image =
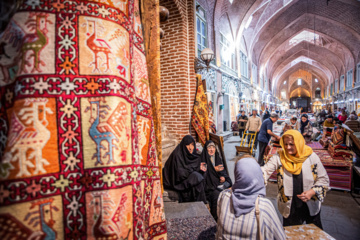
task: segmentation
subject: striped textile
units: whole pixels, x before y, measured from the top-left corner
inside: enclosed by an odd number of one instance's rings
[[[220,193],[217,211],[218,217],[216,238],[217,240],[248,239],[257,239],[257,223],[255,213],[255,208],[250,212],[237,218],[235,216],[231,200],[231,189],[227,189]],[[264,239],[275,239],[277,240],[286,239],[285,233],[279,218],[271,201],[265,198],[260,198],[259,200],[261,231]]]

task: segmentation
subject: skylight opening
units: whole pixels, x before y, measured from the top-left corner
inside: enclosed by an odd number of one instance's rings
[[[315,77],[315,82],[318,83],[318,79],[316,78]]]
[[[320,45],[320,36],[317,34],[313,32],[307,31],[309,30],[304,30],[295,36],[291,39],[289,41],[289,45],[293,46],[298,44],[299,43],[303,41],[305,41],[309,42],[313,44]]]
[[[230,4],[234,3],[233,2],[233,0],[229,0]]]
[[[287,81],[284,81],[284,85],[285,85]]]
[[[302,62],[307,63],[311,65],[313,64],[313,60],[307,57],[303,56],[302,56],[300,57],[299,57],[292,61],[290,65],[293,66],[300,62]]]
[[[302,79],[300,77],[298,80],[298,85],[301,85],[302,83]]]

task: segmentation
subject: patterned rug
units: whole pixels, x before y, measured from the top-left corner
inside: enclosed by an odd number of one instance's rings
[[[207,140],[209,140],[209,122],[208,105],[207,98],[202,82],[201,77],[198,73],[197,78],[197,88],[196,97],[194,105],[192,117],[191,119],[191,123],[199,137],[200,142],[204,145]]]
[[[341,167],[348,167],[352,166],[352,162],[341,157],[332,157],[328,151],[329,150],[313,150],[319,157],[321,160],[321,161],[326,168],[326,166]]]
[[[351,179],[352,169],[351,171],[352,162],[344,159],[345,158],[339,157],[335,158],[331,157],[331,156],[327,150],[314,150],[314,152],[318,155],[322,162],[326,170],[330,180],[330,187],[334,189],[337,189],[349,191],[351,190]]]
[[[309,142],[305,144],[307,145],[313,149],[314,150],[318,150],[316,149],[320,150],[324,150],[325,148],[318,142]]]
[[[138,0],[123,1],[119,0],[96,0],[82,1],[49,0],[45,1],[25,1],[8,25],[0,40],[2,44],[0,64],[0,159],[0,235],[11,239],[40,239],[166,239],[166,228],[158,164],[155,149],[155,142],[146,65],[143,44]]]

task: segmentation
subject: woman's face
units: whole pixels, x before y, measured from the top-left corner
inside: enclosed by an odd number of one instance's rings
[[[209,146],[207,149],[209,155],[212,156],[215,154],[215,147],[213,146]]]
[[[194,147],[194,143],[190,143],[192,144],[186,145],[186,146],[189,152],[192,153],[193,153]]]
[[[291,137],[284,137],[284,144],[285,150],[288,154],[293,155],[295,155],[297,152],[296,145],[295,147],[294,139]]]
[[[295,124],[296,123],[296,119],[292,119],[290,120],[292,124]]]
[[[301,118],[302,122],[306,122],[307,120],[307,118],[305,117],[303,117]]]

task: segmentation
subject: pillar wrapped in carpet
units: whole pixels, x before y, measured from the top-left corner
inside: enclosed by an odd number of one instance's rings
[[[138,0],[48,1],[23,1],[0,36],[2,47],[0,62],[0,208],[0,236],[6,236],[11,239],[166,239],[166,228],[157,155],[147,68],[144,49]]]

